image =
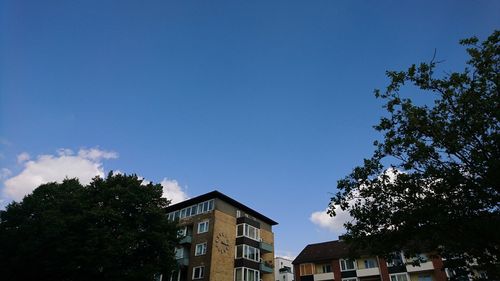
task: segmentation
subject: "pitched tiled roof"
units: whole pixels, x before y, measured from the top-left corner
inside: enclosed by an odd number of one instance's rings
[[[349,256],[349,251],[348,247],[346,243],[342,241],[330,241],[321,243],[307,245],[292,263],[297,264],[309,262],[313,262],[327,260],[337,259],[341,258],[345,258]]]

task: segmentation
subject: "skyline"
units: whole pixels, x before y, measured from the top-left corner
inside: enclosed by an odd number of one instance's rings
[[[301,3],[297,1],[255,2],[231,1],[181,3],[154,1],[139,4],[132,1],[43,1],[3,1],[0,5],[0,160],[1,164],[0,207],[32,190],[40,182],[78,176],[84,181],[97,174],[104,175],[111,170],[136,174],[156,183],[163,183],[169,198],[180,200],[217,190],[268,216],[279,223],[275,229],[277,256],[295,256],[307,244],[337,239],[342,218],[331,219],[323,213],[335,189],[336,181],[346,175],[373,151],[372,141],[381,137],[372,127],[384,113],[381,101],[374,98],[373,89],[387,86],[386,70],[402,70],[414,63],[430,60],[436,50],[440,74],[464,69],[466,50],[457,43],[461,39],[474,36],[483,39],[500,26],[498,1],[421,1],[414,3],[356,1]],[[419,101],[428,102],[431,98],[409,93]]]

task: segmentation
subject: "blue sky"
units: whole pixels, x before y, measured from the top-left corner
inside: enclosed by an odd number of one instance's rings
[[[112,1],[5,1],[0,2],[0,190],[1,206],[31,190],[36,183],[71,176],[86,178],[112,170],[138,174],[151,181],[162,182],[173,196],[194,196],[217,189],[280,222],[275,229],[277,254],[294,256],[307,244],[335,239],[339,233],[338,222],[316,213],[325,210],[338,181],[371,154],[373,140],[380,137],[372,128],[382,114],[381,102],[374,98],[372,89],[385,87],[388,82],[384,71],[404,69],[413,63],[430,60],[436,48],[441,73],[463,69],[465,53],[457,40],[475,35],[483,39],[500,25],[500,1]]]

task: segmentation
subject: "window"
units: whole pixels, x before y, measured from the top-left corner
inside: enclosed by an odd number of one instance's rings
[[[245,236],[246,237],[259,241],[260,239],[260,229],[257,228],[253,226],[246,224],[239,224],[237,227],[237,237]]]
[[[207,250],[207,243],[205,242],[206,243],[196,244],[195,251],[195,256],[205,255]]]
[[[175,211],[168,214],[167,216],[168,220],[172,221],[178,219],[182,219],[188,217],[194,216],[198,214],[209,212],[213,210],[214,208],[214,201],[213,199],[191,206],[187,207],[179,211]]]
[[[342,281],[356,281],[359,279],[355,278],[346,278],[342,279]]]
[[[178,259],[182,259],[184,255],[184,253],[183,248],[175,248],[175,258]]]
[[[313,274],[314,270],[314,265],[311,263],[307,263],[305,264],[301,264],[300,267],[300,276],[311,275]]]
[[[402,273],[398,274],[394,274],[390,275],[390,280],[393,281],[408,281],[408,277],[406,273]]]
[[[315,265],[316,270],[316,274],[327,273],[332,272],[331,264],[318,264],[320,265]]]
[[[237,245],[236,248],[236,258],[243,258],[251,260],[258,262],[260,261],[260,249],[258,249],[248,245]]]
[[[200,266],[198,267],[194,267],[193,270],[193,275],[192,279],[199,279],[203,278],[204,274],[204,266]]]
[[[341,259],[340,262],[341,267],[341,271],[355,270],[356,269],[355,264],[355,260],[349,259]]]
[[[365,268],[374,268],[378,267],[377,262],[375,259],[371,258],[370,259],[366,259],[364,260],[364,264]]]
[[[198,232],[197,232],[198,234],[208,232],[209,226],[209,221],[207,220],[203,221],[199,223],[198,224]]]
[[[399,252],[395,252],[393,253],[392,253],[390,258],[389,258],[387,262],[388,266],[400,266],[404,265],[403,259],[401,253]]]
[[[241,267],[235,269],[234,278],[235,281],[259,281],[260,279],[260,272],[257,270],[250,269],[250,268]]]

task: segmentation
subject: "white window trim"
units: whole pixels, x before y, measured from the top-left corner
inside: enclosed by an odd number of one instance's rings
[[[260,229],[251,225],[244,223],[240,224],[239,223],[236,227],[236,237],[246,237],[255,241],[261,242],[260,232]],[[251,227],[255,229],[257,231],[255,232],[257,237],[251,237],[248,235],[245,234],[247,233],[246,229],[250,227]],[[238,226],[239,226],[242,225],[243,227],[243,234],[241,235],[238,234]]]
[[[244,244],[240,244],[242,245],[236,245],[235,248],[235,259],[244,259],[256,262],[260,262],[261,256],[261,254],[260,249],[255,247]],[[247,258],[246,252],[247,254],[246,249],[249,249],[247,248],[251,248],[255,249],[255,251],[256,259],[252,259],[248,257]],[[242,257],[238,257],[237,255],[238,249],[237,251],[238,246],[241,246],[242,248]]]
[[[200,243],[195,245],[195,256],[198,256],[205,255],[207,251],[207,242],[203,242],[205,243]],[[202,252],[200,253],[198,253],[198,246],[201,246],[202,248]]]
[[[346,271],[350,271],[357,270],[357,263],[355,259],[341,259],[339,260],[340,270],[341,272]],[[352,260],[353,262],[354,268],[352,269],[347,269],[347,265],[346,267],[345,265],[346,269],[342,269],[342,264],[343,260],[345,263],[345,261],[349,261]]]
[[[349,278],[343,278],[340,280],[345,281],[352,281],[353,280],[358,281],[358,278],[356,277],[351,277]]]
[[[197,234],[205,233],[209,231],[209,220],[205,220],[200,222],[199,222],[197,226]],[[207,226],[205,230],[206,231],[200,232],[200,225],[203,225],[201,224],[206,224]]]
[[[252,272],[257,274],[257,278],[256,281],[261,280],[262,280],[261,277],[260,271],[255,269],[244,267],[238,267],[234,269],[233,274],[233,280],[236,280],[236,271],[239,269],[243,270],[242,271],[242,276],[244,281],[246,280],[244,278],[245,274],[244,270],[248,271],[252,271]]]
[[[198,267],[193,267],[192,279],[194,280],[199,279],[205,278],[204,277],[204,266],[196,266]],[[199,277],[195,277],[195,273],[197,268],[201,268],[202,269],[201,273],[203,274]]]

